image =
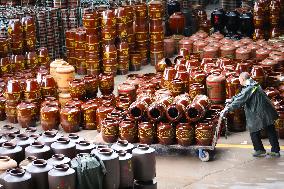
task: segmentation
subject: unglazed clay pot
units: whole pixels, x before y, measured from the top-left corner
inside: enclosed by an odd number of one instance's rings
[[[68,139],[69,138],[60,137],[62,138],[58,138],[57,141],[51,144],[51,148],[54,154],[63,154],[71,159],[75,157],[76,155],[76,144]]]
[[[60,165],[55,165],[53,169],[48,172],[48,179],[49,187],[52,188],[76,189],[76,177],[75,170],[69,167],[70,166],[66,164],[62,164]]]
[[[21,162],[24,158],[22,151],[22,147],[16,145],[16,144],[10,142],[6,142],[2,144],[2,147],[0,147],[0,155],[3,156],[8,156],[12,159],[15,159],[13,160],[17,161],[17,163]]]
[[[25,189],[29,189],[33,188],[31,177],[31,175],[24,170],[26,169],[18,168],[13,168],[15,169],[11,169],[8,174],[4,177],[5,187],[6,188],[15,189],[21,186],[21,188]]]
[[[48,159],[47,163],[54,166],[57,165],[66,164],[70,164],[71,160],[70,158],[66,157],[62,154],[55,154],[49,159]]]
[[[37,142],[34,142],[29,146],[25,148],[25,156],[26,158],[30,156],[34,156],[38,158],[39,159],[46,159],[46,160],[50,158],[51,158],[51,151],[50,147],[43,144],[44,143],[39,142],[35,141]]]
[[[95,145],[89,142],[85,141],[81,141],[77,143],[76,146],[76,152],[77,154],[82,153],[91,153],[92,150],[95,149]]]
[[[147,145],[145,144],[140,144],[133,151],[132,149],[133,161],[134,179],[137,180],[145,182],[146,181],[153,180],[153,179],[156,175],[156,167],[155,150]]]

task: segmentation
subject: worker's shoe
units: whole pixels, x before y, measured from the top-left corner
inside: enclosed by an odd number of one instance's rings
[[[266,155],[266,151],[265,151],[260,150],[256,151],[252,154],[254,158],[255,157],[264,157]]]
[[[266,154],[272,157],[280,157],[280,152],[269,152]]]

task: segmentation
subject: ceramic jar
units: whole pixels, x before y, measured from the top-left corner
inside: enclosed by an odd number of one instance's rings
[[[134,182],[133,175],[133,168],[132,163],[133,165],[132,159],[132,155],[130,153],[126,153],[126,151],[122,151],[124,150],[120,151],[119,150],[118,156],[119,154],[119,158],[120,176],[120,183],[119,187],[122,188],[133,187],[133,180]]]
[[[54,76],[51,74],[54,78],[57,83],[59,91],[62,92],[68,92],[69,90],[69,82],[73,80],[75,77],[75,68],[71,65],[64,63],[63,64],[57,67],[55,71],[56,73],[56,75]]]
[[[229,131],[238,132],[242,132],[246,130],[246,122],[245,113],[243,108],[241,108],[234,110],[235,111],[229,113],[227,116],[227,123],[229,127]]]
[[[69,157],[71,159],[75,157],[76,155],[76,144],[68,139],[69,138],[60,137],[62,138],[58,138],[57,141],[51,144],[51,148],[54,154],[64,154],[64,156]]]
[[[97,131],[100,132],[102,128],[103,120],[108,116],[106,115],[112,112],[114,108],[110,103],[106,103],[99,107],[98,108],[96,112],[96,119],[97,127]]]
[[[264,86],[265,82],[266,75],[262,67],[260,66],[255,65],[255,66],[252,67],[251,76],[252,78],[262,86]]]
[[[62,127],[64,131],[70,133],[74,132],[78,132],[79,130],[81,118],[81,111],[78,107],[70,105],[66,105],[65,107],[61,109],[60,114],[60,122]]]
[[[14,168],[13,170],[12,168],[4,178],[5,188],[15,189],[21,186],[22,189],[29,189],[33,188],[32,180],[31,179],[31,175],[24,170],[26,169],[18,168]]]
[[[135,120],[127,119],[123,119],[119,124],[119,138],[123,140],[125,140],[131,143],[135,143],[137,141],[138,131],[137,127],[134,121]]]
[[[38,159],[32,162],[32,163],[28,165],[26,169],[29,174],[30,172],[32,179],[32,183],[35,188],[49,189],[48,182],[48,172],[53,168],[51,165],[47,164],[47,161],[43,159]]]
[[[16,134],[20,134],[20,130],[18,128],[11,125],[5,125],[1,128],[0,133],[3,135]]]
[[[69,82],[69,88],[70,94],[72,98],[77,98],[81,100],[84,100],[86,96],[86,90],[84,81],[83,81],[80,79],[75,79]]]
[[[77,143],[76,146],[76,152],[77,154],[84,153],[91,153],[92,150],[95,149],[95,145],[89,142],[85,141],[81,141]]]
[[[145,181],[143,182],[153,180],[156,175],[156,167],[155,150],[147,145],[145,144],[139,144],[134,150],[132,150],[133,160],[134,180]]]
[[[49,146],[47,146],[40,142],[34,141],[36,142],[34,142],[29,146],[25,148],[25,156],[26,158],[30,156],[34,156],[38,158],[39,159],[46,159],[46,160],[50,158],[51,158],[51,150]]]
[[[167,107],[173,102],[173,97],[169,96],[163,96],[165,97],[161,97],[160,99],[155,101],[149,106],[147,114],[150,120],[157,122],[165,118],[166,112]]]
[[[188,146],[192,144],[194,139],[194,128],[192,124],[188,123],[179,123],[176,127],[176,136],[178,144],[184,146]]]
[[[197,95],[193,100],[191,104],[190,103],[186,109],[186,117],[189,121],[194,122],[195,122],[201,119],[205,116],[206,111],[210,108],[211,103],[209,99],[206,95]]]
[[[14,141],[15,141],[15,142],[18,146],[22,147],[22,151],[24,155],[25,148],[31,145],[34,141],[34,139],[25,134],[22,133],[22,134],[17,135]]]
[[[153,99],[152,99],[151,95],[146,94],[142,94],[137,96],[137,100],[133,103],[131,104],[129,108],[130,116],[135,119],[139,120],[140,119],[144,116],[147,111],[149,106]]]
[[[185,116],[186,107],[188,106],[191,100],[190,101],[190,96],[186,93],[181,95],[175,97],[175,98],[172,104],[169,106],[168,107],[166,111],[166,116],[169,121],[173,122],[177,122]]]
[[[49,131],[45,131],[38,139],[38,141],[48,146],[52,146],[50,145],[57,140],[61,135],[57,133],[57,130],[47,130]]]
[[[47,163],[53,166],[58,165],[66,164],[70,165],[71,159],[67,157],[66,157],[62,154],[53,154],[51,158],[47,160]]]
[[[46,105],[41,108],[40,113],[40,119],[42,128],[46,131],[47,130],[58,129],[58,128],[60,121],[60,110],[58,106],[56,104],[52,103],[47,103]]]
[[[59,93],[59,102],[61,107],[63,107],[67,104],[66,103],[72,100],[72,98],[70,94],[71,93]]]
[[[40,87],[36,80],[34,79],[27,79],[25,83],[25,89],[24,96],[26,101],[31,101],[29,102],[38,101],[40,99],[41,95],[40,91]]]
[[[55,165],[53,169],[48,172],[48,178],[49,188],[54,188],[71,189],[76,189],[76,175],[75,170],[69,167],[70,166],[66,164],[63,164],[59,165]]]
[[[99,104],[98,105],[99,101],[96,101],[90,100],[83,104],[82,105],[83,123],[83,128],[86,129],[95,129],[97,128],[96,117],[96,112],[98,108]]]
[[[16,145],[16,144],[10,142],[6,142],[2,144],[2,147],[0,147],[0,155],[3,156],[8,156],[12,159],[13,159],[18,163],[20,163],[24,158],[22,151],[22,147]]]
[[[102,94],[104,95],[108,95],[112,93],[114,89],[114,78],[112,74],[104,74],[100,75],[100,77],[99,88]]]
[[[213,128],[213,126],[207,122],[201,122],[199,123],[198,123],[196,128],[195,130],[195,134],[196,144],[199,145],[203,146],[207,146],[211,145],[213,138],[214,133]]]
[[[149,145],[153,143],[155,138],[154,130],[155,132],[154,125],[152,123],[148,122],[143,122],[139,123],[138,129],[138,133],[139,141],[141,144],[147,144]]]
[[[200,58],[202,59],[203,58],[217,58],[218,56],[219,50],[218,48],[214,46],[209,44],[210,45],[205,46],[203,49],[203,53],[202,53]]]
[[[126,140],[118,140],[118,141],[111,146],[111,147],[114,151],[118,153],[122,152],[122,151],[127,153],[131,153],[134,148],[134,145],[130,143]]]
[[[36,105],[34,103],[28,102],[23,102],[17,105],[17,119],[19,123],[22,127],[23,128],[31,127],[35,127],[36,125]]]
[[[259,48],[261,49],[256,50],[256,59],[259,61],[261,61],[267,58],[268,56],[269,58],[269,54],[271,51],[270,50],[263,48]]]
[[[103,122],[102,123],[102,137],[105,142],[109,143],[113,143],[117,141],[119,134],[119,126],[117,120],[115,120],[111,118],[105,118]]]
[[[169,29],[170,29],[172,34],[183,34],[185,25],[185,17],[182,12],[176,12],[172,14],[169,19]]]
[[[6,118],[5,108],[6,100],[4,96],[0,96],[0,121],[4,121]]]
[[[280,139],[283,139],[284,137],[284,111],[283,107],[279,107],[281,108],[277,109],[278,115],[279,113],[279,117],[275,122],[275,128],[277,132]]]
[[[205,88],[205,86],[203,84],[199,83],[193,83],[189,86],[189,90],[190,88],[188,95],[189,93],[190,99],[194,99],[196,97],[194,96],[200,95],[204,95],[206,93]]]
[[[241,47],[237,49],[236,50],[236,59],[242,60],[246,60],[250,59],[251,55],[251,50],[249,48],[245,47]]]
[[[216,73],[212,73],[214,74],[209,75],[206,80],[207,92],[208,96],[212,102],[212,103],[219,104],[225,102],[226,98],[226,79],[223,75]]]
[[[99,79],[95,76],[94,76],[89,75],[85,76],[83,80],[84,80],[86,92],[86,97],[89,99],[93,98],[97,96],[99,81]]]
[[[234,45],[230,44],[224,44],[224,45],[220,47],[221,55],[221,57],[231,58],[235,58],[236,48]]]
[[[226,80],[226,99],[230,99],[234,96],[239,93],[241,89],[241,85],[240,84],[238,75],[235,73],[233,74],[231,74]]]
[[[175,130],[173,126],[171,124],[167,123],[161,123],[158,125],[157,132],[158,140],[160,144],[165,145],[170,145],[174,143],[175,137]]]
[[[113,151],[112,149],[108,148],[103,148],[99,150],[97,154],[98,156],[103,162],[105,166],[107,173],[104,178],[103,183],[104,188],[107,189],[118,188],[119,186],[120,173],[119,162],[118,154]]]
[[[19,101],[22,97],[22,90],[20,84],[21,83],[17,80],[9,80],[7,83],[7,84],[4,94],[5,97],[7,102],[10,103],[15,103],[19,102]]]
[[[54,79],[51,75],[45,75],[44,77],[43,75],[40,85],[41,89],[41,93],[43,98],[46,97],[50,96],[57,97],[57,85]]]
[[[8,122],[13,123],[18,123],[17,116],[17,107],[18,103],[6,103],[5,108],[5,112],[7,119]]]

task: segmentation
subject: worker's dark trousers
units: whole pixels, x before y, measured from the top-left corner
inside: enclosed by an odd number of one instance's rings
[[[277,154],[280,150],[280,149],[277,135],[274,124],[269,126],[264,129],[266,129],[269,141],[272,147],[271,150],[271,152],[277,152]],[[265,151],[264,147],[261,140],[261,136],[260,132],[262,131],[256,131],[258,132],[254,132],[250,133],[251,138],[254,148],[255,151],[260,151],[258,150]]]

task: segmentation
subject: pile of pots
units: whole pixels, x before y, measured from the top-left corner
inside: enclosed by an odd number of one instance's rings
[[[104,189],[133,188],[149,187],[153,188],[157,188],[157,183],[153,180],[156,175],[156,171],[155,150],[146,145],[138,145],[136,148],[131,144],[126,141],[119,141],[111,146],[111,148],[106,145],[96,145],[86,141],[77,135],[71,134],[67,137],[63,137],[54,130],[47,131],[41,134],[34,130],[32,133],[38,133],[39,137],[35,139],[28,128],[26,134],[19,134],[19,129],[6,125],[1,130],[2,138],[1,136],[0,159],[0,184],[6,188],[14,189],[20,186],[27,189],[38,188],[62,188],[75,189],[77,185],[76,180],[76,173],[72,163],[79,154],[93,154],[103,162],[106,172],[101,181]]]

